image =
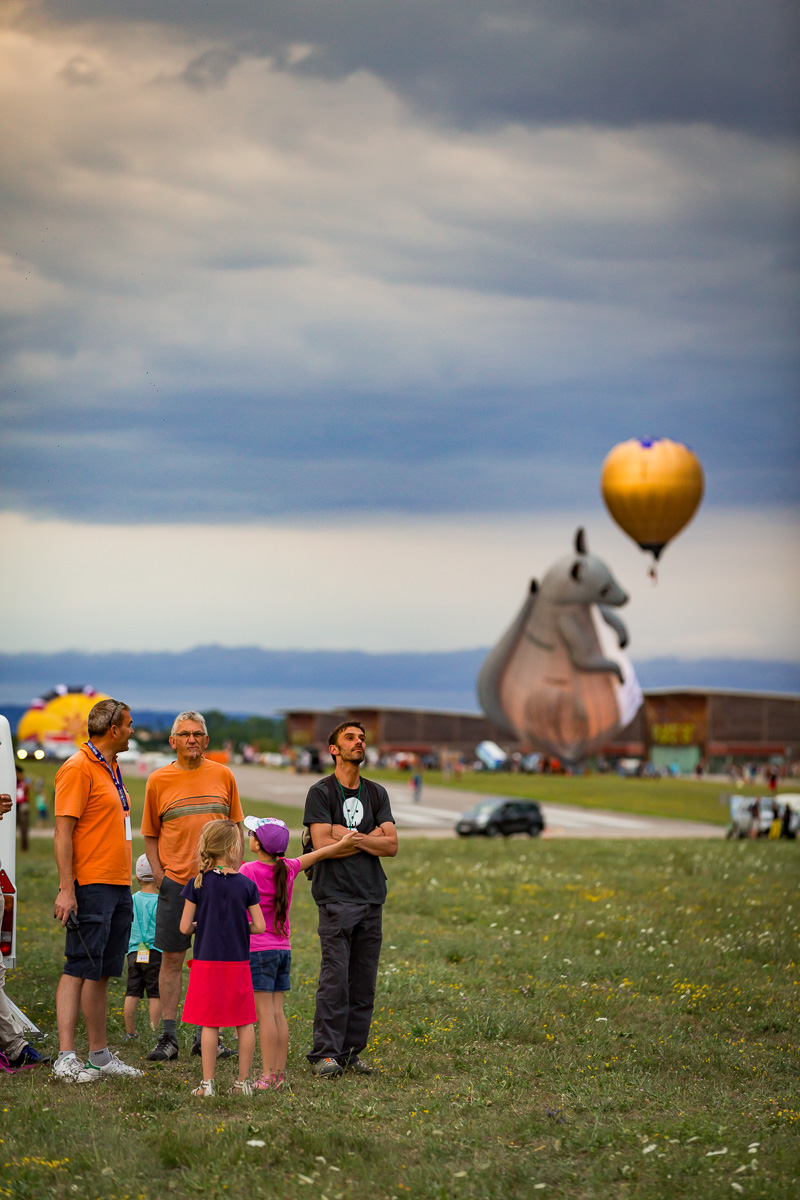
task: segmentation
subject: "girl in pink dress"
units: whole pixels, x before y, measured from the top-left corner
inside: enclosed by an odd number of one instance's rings
[[[252,1095],[252,1087],[248,1078],[255,1047],[255,1006],[249,966],[250,933],[263,933],[266,927],[259,903],[258,889],[252,881],[238,873],[243,849],[240,827],[231,820],[215,820],[203,826],[198,845],[200,872],[182,890],[185,903],[180,928],[185,935],[195,932],[194,953],[182,1016],[183,1023],[201,1026],[202,1082],[191,1094],[200,1098],[213,1097],[219,1027],[236,1026],[239,1046],[239,1079],[231,1089],[232,1094]]]

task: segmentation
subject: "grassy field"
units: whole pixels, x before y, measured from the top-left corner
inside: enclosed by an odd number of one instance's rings
[[[720,803],[720,795],[736,790],[740,794],[753,796],[767,793],[766,786],[735,788],[733,784],[698,780],[691,778],[663,779],[620,778],[615,775],[570,776],[472,772],[463,774],[458,781],[453,775],[446,779],[441,772],[427,771],[423,773],[423,804],[425,784],[484,793],[495,794],[658,817],[670,817],[726,825],[728,821],[728,807]],[[381,780],[408,783],[409,772],[371,770],[368,775]],[[800,791],[800,781],[789,781],[781,790]]]
[[[318,958],[313,901],[301,877],[293,910],[293,989],[289,1001],[293,1094],[196,1102],[187,1093],[200,1076],[184,1035],[180,1060],[164,1067],[143,1062],[153,1038],[142,1026],[138,1043],[121,1043],[123,981],[112,983],[111,1044],[148,1073],[143,1080],[74,1088],[52,1083],[45,1068],[1,1078],[0,1195],[125,1200],[266,1195],[277,1200],[316,1195],[325,1200],[477,1200],[508,1197],[783,1198],[797,1195],[800,1184],[800,1099],[798,1095],[798,843],[513,841],[436,843],[406,839],[388,869],[391,883],[370,1057],[380,1070],[371,1078],[313,1082],[306,1068]],[[53,1039],[53,998],[63,942],[51,916],[55,879],[49,844],[38,840],[20,861],[20,968],[8,975],[9,992]],[[235,1075],[229,1062],[217,1077],[225,1084]]]

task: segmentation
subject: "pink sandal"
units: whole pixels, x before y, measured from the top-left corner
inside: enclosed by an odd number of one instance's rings
[[[262,1074],[258,1080],[254,1082],[252,1086],[254,1090],[269,1090],[275,1086],[276,1084],[275,1076],[272,1075]]]

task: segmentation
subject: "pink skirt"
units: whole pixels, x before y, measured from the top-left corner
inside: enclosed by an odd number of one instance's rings
[[[182,1023],[212,1027],[233,1027],[256,1023],[256,1010],[249,961],[238,962],[207,961],[194,959],[190,965],[190,976],[183,1007]]]

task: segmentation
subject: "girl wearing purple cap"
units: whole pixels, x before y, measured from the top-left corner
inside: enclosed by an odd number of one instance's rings
[[[351,844],[356,834],[351,831],[334,844],[292,860],[284,857],[289,841],[289,829],[283,822],[273,818],[246,817],[244,824],[250,835],[249,848],[257,857],[257,861],[244,863],[239,871],[257,884],[261,909],[267,931],[250,937],[250,965],[259,1029],[259,1038],[262,1060],[262,1075],[252,1086],[260,1090],[285,1088],[285,1069],[288,1052],[288,1026],[283,1007],[284,993],[290,990],[291,947],[288,915],[291,904],[294,881],[298,874],[322,858],[352,854]]]

